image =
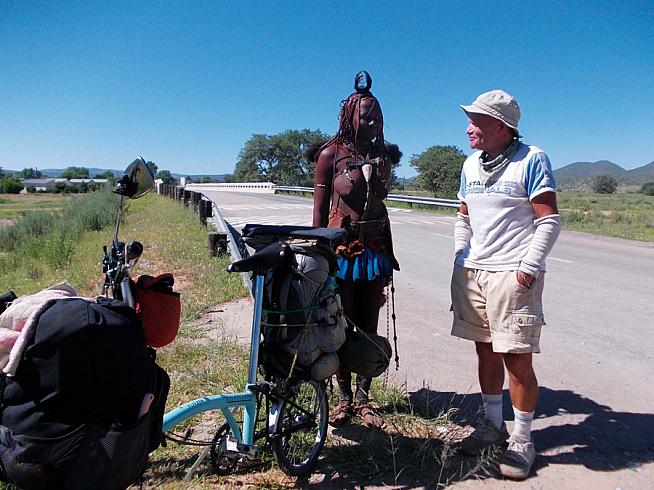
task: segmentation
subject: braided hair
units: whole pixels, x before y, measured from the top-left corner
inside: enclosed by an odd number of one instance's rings
[[[357,147],[358,134],[354,127],[353,121],[355,117],[359,117],[361,103],[364,99],[368,99],[379,107],[380,115],[380,122],[373,143],[373,147],[377,150],[380,155],[385,155],[386,151],[383,132],[383,116],[378,99],[374,96],[370,90],[372,83],[372,79],[366,70],[362,70],[356,74],[354,84],[355,92],[351,94],[348,98],[342,101],[339,117],[339,129],[335,136],[323,144],[320,148],[321,150],[331,145],[335,144],[344,146],[354,152],[355,156],[360,154]]]

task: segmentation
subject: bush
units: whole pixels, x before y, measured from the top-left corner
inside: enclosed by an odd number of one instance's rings
[[[645,195],[650,196],[654,196],[654,182],[648,182],[643,184],[639,192]]]
[[[27,212],[24,217],[10,225],[0,228],[0,251],[9,252],[20,249],[25,251],[27,255],[35,257],[40,256],[45,257],[48,262],[58,266],[65,264],[69,257],[72,249],[71,241],[75,240],[80,233],[90,230],[100,230],[114,222],[116,208],[119,198],[107,188],[100,191],[69,199],[64,205],[60,213],[40,212]]]
[[[4,177],[0,182],[0,192],[8,194],[19,194],[22,189],[22,184],[18,179],[11,177]]]
[[[594,192],[601,194],[613,194],[616,190],[618,185],[617,181],[613,176],[606,174],[600,174],[593,177],[592,182],[592,188]]]

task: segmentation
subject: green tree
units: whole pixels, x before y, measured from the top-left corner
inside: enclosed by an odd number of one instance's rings
[[[84,178],[89,178],[89,172],[88,168],[82,167],[70,166],[65,169],[60,175],[61,178],[71,179]]]
[[[201,179],[201,183],[212,183],[213,181],[213,179],[209,176],[203,176]]]
[[[37,169],[39,168],[33,168],[29,167],[31,168],[25,168],[19,172],[18,177],[24,179],[36,179],[41,178],[43,174]]]
[[[4,178],[5,177],[5,173],[2,167],[0,167],[0,179]]]
[[[618,184],[616,179],[612,176],[608,174],[600,174],[593,177],[591,186],[594,192],[601,194],[612,194],[616,191]]]
[[[161,179],[163,184],[166,185],[171,185],[176,184],[176,179],[174,178],[169,170],[161,170],[156,174],[155,178],[157,179]]]
[[[255,181],[271,181],[278,184],[295,185],[311,185],[314,178],[315,165],[304,157],[304,152],[311,143],[325,140],[328,136],[317,130],[302,129],[304,130],[289,130],[275,135],[255,134],[247,141],[239,154],[239,158],[235,168],[234,177],[236,182]]]
[[[431,146],[422,153],[413,155],[410,160],[410,165],[416,169],[418,173],[416,181],[421,188],[427,189],[434,194],[435,197],[448,198],[455,198],[459,188],[461,169],[466,157],[464,153],[460,149],[455,146]]]
[[[0,182],[0,192],[7,194],[18,194],[22,189],[22,185],[20,181],[16,178],[12,177],[4,177]]]
[[[650,196],[654,196],[654,182],[648,182],[643,184],[639,192],[645,195]]]
[[[115,177],[112,171],[108,170],[97,174],[92,178],[97,179],[107,179],[113,182],[115,181]]]
[[[151,161],[147,161],[146,164],[152,173],[153,176],[156,176],[158,172],[158,168],[157,164]]]

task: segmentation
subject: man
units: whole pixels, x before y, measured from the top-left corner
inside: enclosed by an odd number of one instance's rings
[[[508,448],[500,467],[501,474],[509,478],[523,479],[528,476],[536,454],[531,438],[531,426],[538,397],[538,386],[532,365],[532,353],[538,353],[541,327],[544,323],[542,306],[545,260],[560,233],[560,222],[556,199],[556,189],[549,160],[541,149],[521,143],[518,125],[521,113],[516,98],[500,90],[493,90],[479,96],[471,105],[461,106],[470,121],[466,130],[471,148],[479,150],[465,160],[462,170],[459,197],[461,205],[455,224],[455,263],[451,287],[454,318],[451,335],[474,341],[478,358],[478,372],[484,410],[484,422],[462,443],[461,450],[468,455],[477,454],[485,447],[504,444],[508,436]],[[502,417],[502,395],[505,365],[509,375],[509,388],[516,424],[510,438]]]

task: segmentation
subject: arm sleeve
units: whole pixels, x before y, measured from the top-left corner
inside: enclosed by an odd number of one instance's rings
[[[545,260],[553,247],[557,239],[560,232],[560,216],[557,214],[542,217],[534,221],[536,228],[534,235],[525,255],[517,269],[531,275],[537,277],[544,268]]]
[[[556,192],[556,185],[551,167],[550,161],[545,153],[541,152],[532,155],[526,167],[525,182],[525,186],[530,200],[536,196],[544,192]]]
[[[472,235],[472,230],[470,224],[470,217],[461,213],[457,213],[457,217],[455,221],[454,230],[454,245],[455,255],[457,255],[463,251],[467,246]]]

